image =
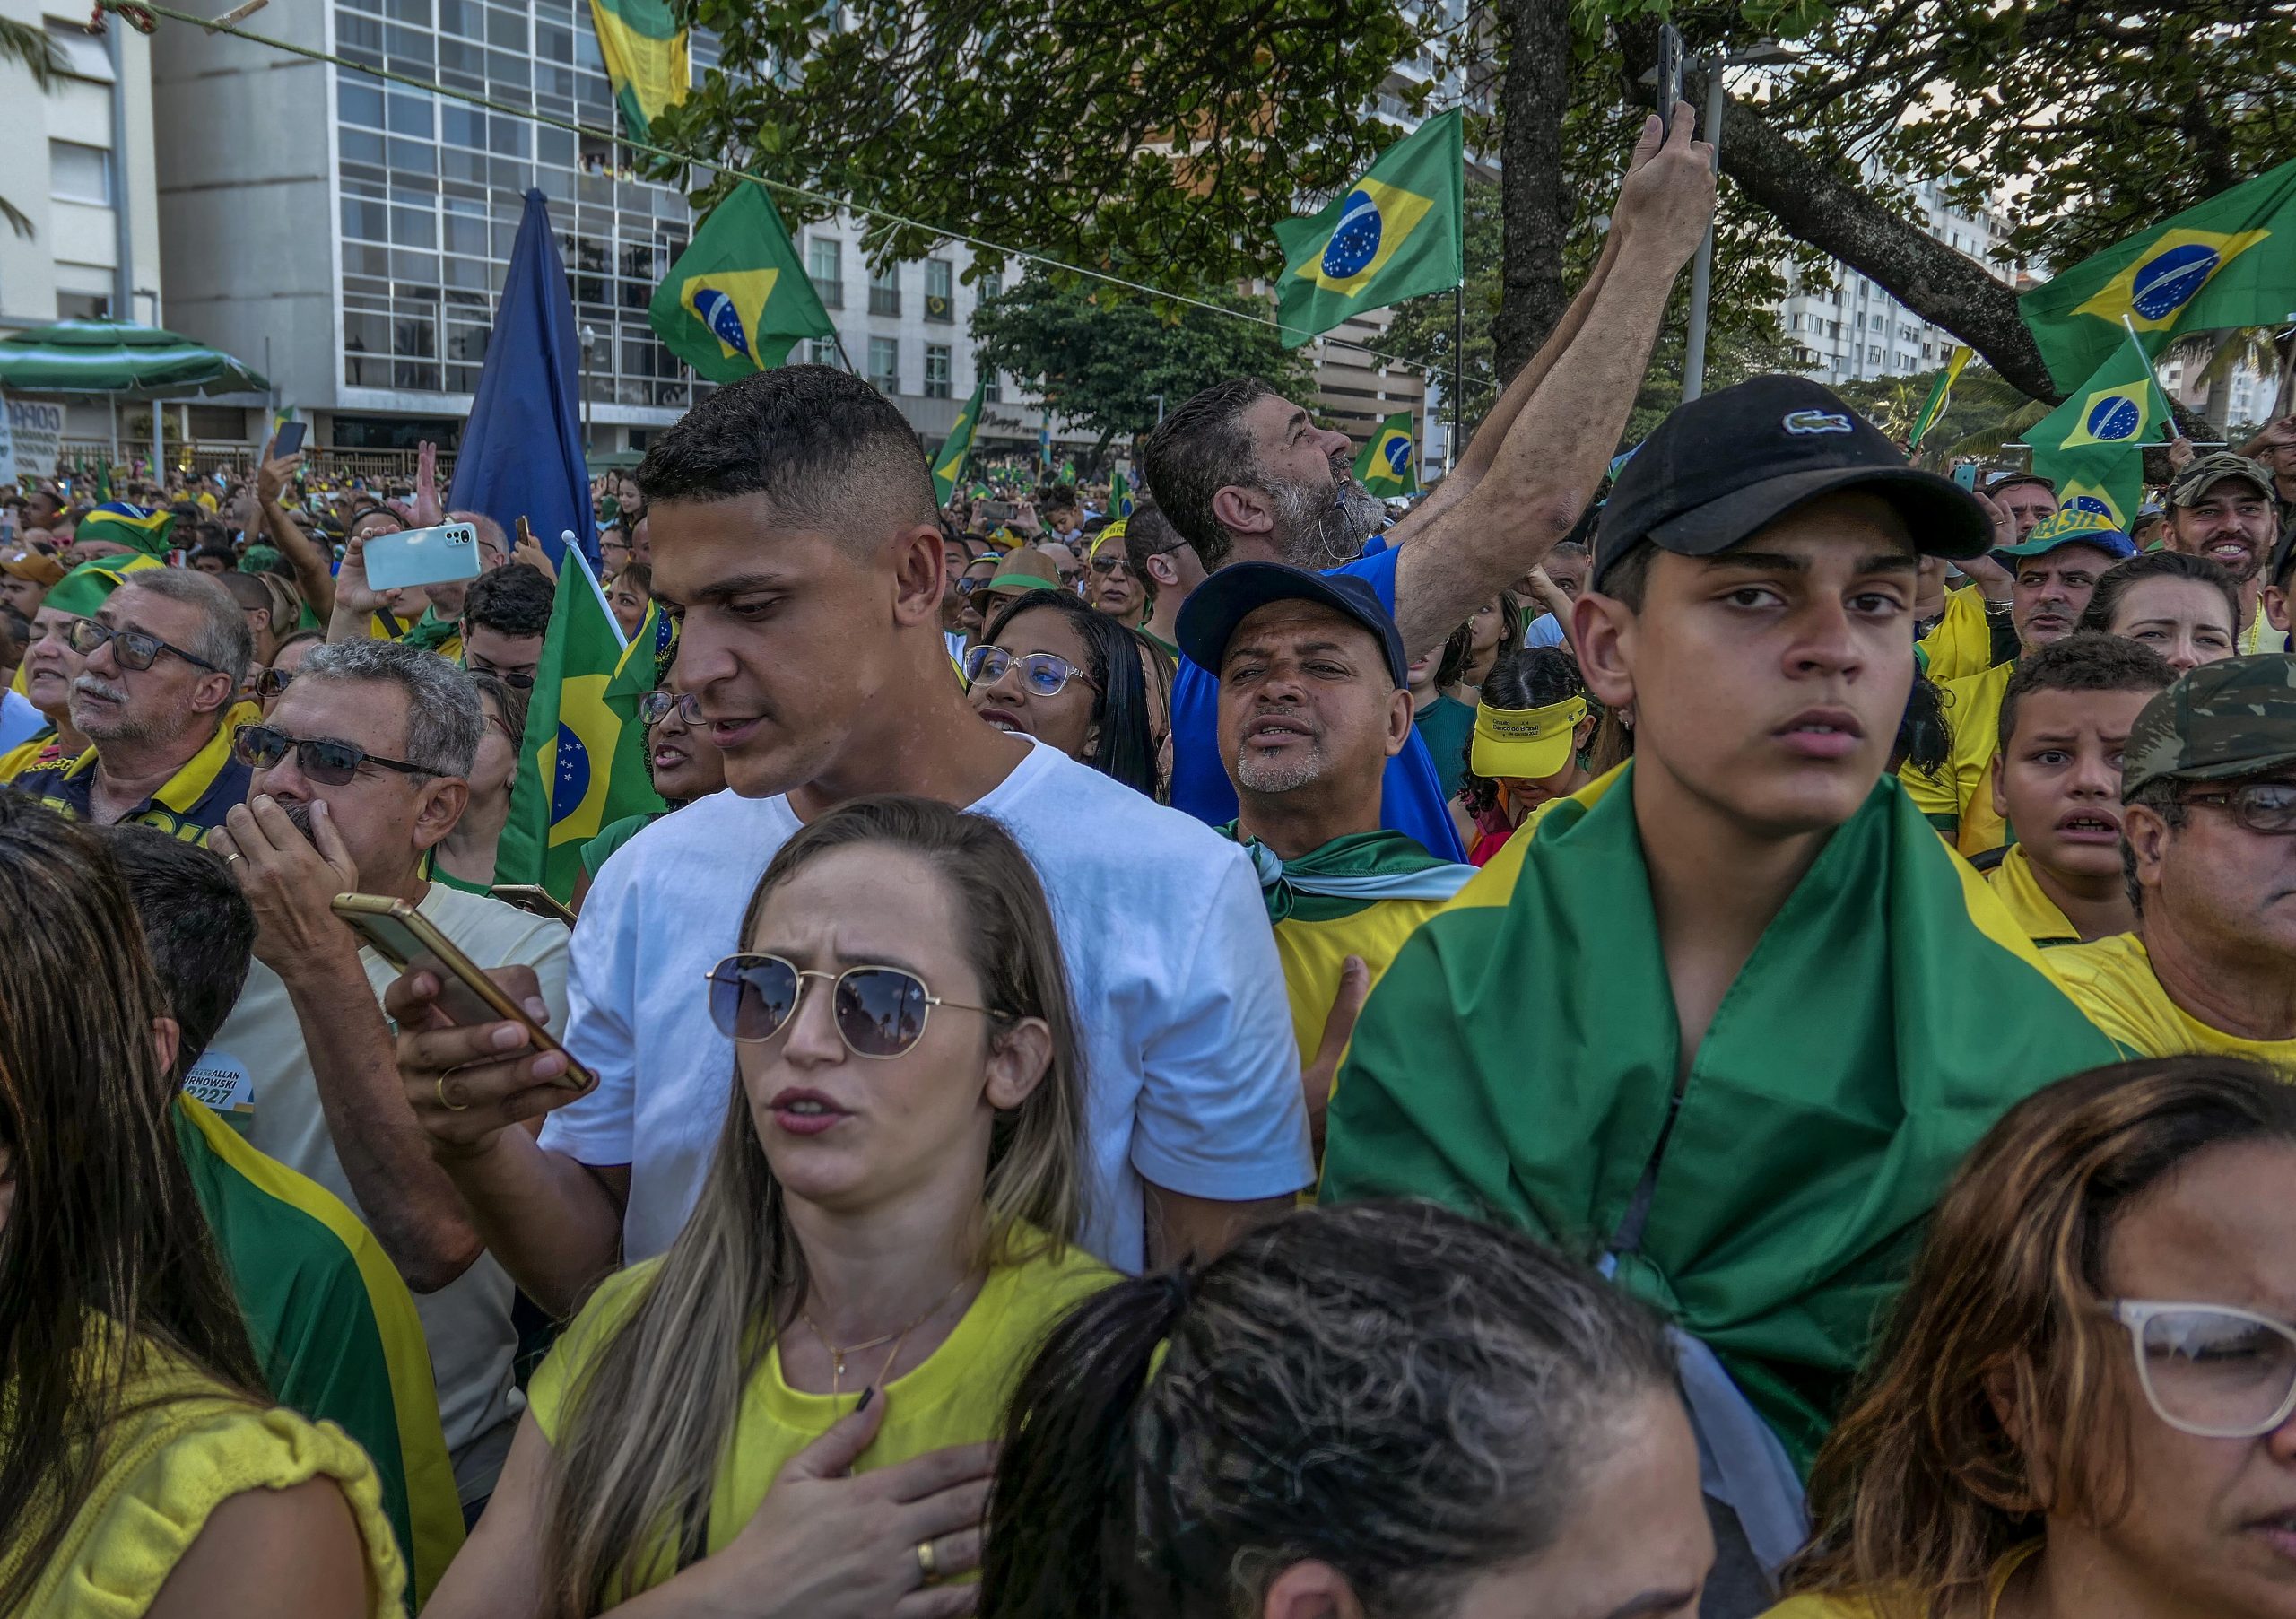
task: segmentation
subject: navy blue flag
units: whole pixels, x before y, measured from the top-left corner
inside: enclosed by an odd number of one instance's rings
[[[562,533],[574,532],[594,568],[599,560],[579,420],[578,337],[569,286],[543,192],[528,190],[474,399],[455,467],[448,505],[452,509],[475,509],[495,519],[514,538],[516,519],[523,515],[554,563],[561,560]]]

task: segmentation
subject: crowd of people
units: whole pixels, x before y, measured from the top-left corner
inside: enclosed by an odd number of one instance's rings
[[[1761,376],[1683,405],[1613,464],[1675,282],[1713,216],[1710,159],[1684,109],[1637,146],[1587,283],[1438,484],[1391,509],[1352,476],[1352,444],[1261,381],[1211,378],[1136,444],[1137,487],[996,480],[944,507],[905,418],[857,377],[793,365],[714,390],[594,493],[601,600],[627,637],[658,614],[675,626],[636,718],[660,808],[601,830],[565,906],[498,878],[564,558],[441,500],[432,451],[401,488],[302,478],[300,458],[75,509],[62,489],[21,495],[0,598],[19,656],[0,728],[0,897],[16,939],[0,1010],[0,1615],[743,1615],[753,1619],[1165,1618],[2290,1619],[2296,1615],[2296,418],[2239,454],[2187,455],[2135,535],[2013,467],[1964,483],[1927,470],[1814,381]],[[374,588],[364,553],[382,534],[469,521],[484,566],[456,584]],[[339,894],[418,921],[453,948],[391,960],[343,919]]]

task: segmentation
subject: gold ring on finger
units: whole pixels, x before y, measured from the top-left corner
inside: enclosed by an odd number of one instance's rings
[[[448,1110],[457,1111],[466,1110],[470,1104],[465,1101],[458,1102],[448,1099],[444,1087],[448,1075],[441,1075],[436,1082],[436,1093],[439,1105]]]
[[[915,1554],[922,1579],[929,1582],[936,1577],[937,1566],[932,1542],[928,1539],[918,1542],[915,1549]]]

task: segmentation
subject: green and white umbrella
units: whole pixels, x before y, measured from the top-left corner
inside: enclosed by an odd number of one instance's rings
[[[65,320],[0,338],[0,388],[36,395],[80,395],[144,398],[269,391],[268,381],[236,357],[165,329],[107,319]]]

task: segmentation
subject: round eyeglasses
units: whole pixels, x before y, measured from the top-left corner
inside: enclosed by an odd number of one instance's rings
[[[689,729],[700,729],[705,723],[700,713],[698,697],[692,693],[678,693],[657,690],[644,693],[638,701],[637,712],[643,727],[650,728],[657,725],[674,709]]]

